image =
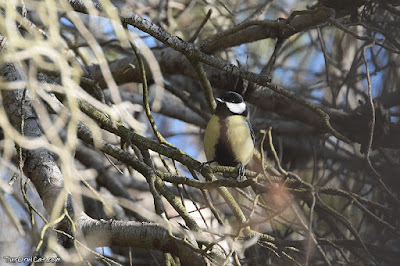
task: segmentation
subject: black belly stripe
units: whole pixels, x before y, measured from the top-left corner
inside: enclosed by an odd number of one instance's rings
[[[220,117],[220,126],[221,124],[218,143],[216,144],[215,151],[215,160],[219,165],[228,166],[236,166],[239,162],[236,161],[231,145],[229,143],[228,138],[226,133],[227,131],[227,124],[226,119],[221,119]]]

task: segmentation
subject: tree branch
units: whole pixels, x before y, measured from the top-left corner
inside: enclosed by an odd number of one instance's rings
[[[23,172],[33,183],[43,203],[43,205],[50,215],[53,211],[62,212],[63,205],[57,206],[58,208],[54,209],[58,197],[64,197],[67,201],[65,206],[70,217],[74,217],[71,195],[67,193],[64,187],[64,178],[59,168],[50,151],[41,147],[32,149],[28,146],[22,146],[17,142],[17,151],[21,148],[22,158]],[[36,139],[40,139],[43,135],[37,120],[38,118],[34,110],[31,95],[28,89],[19,89],[9,90],[2,87],[1,94],[1,102],[7,115],[9,122],[5,121],[2,123],[2,127],[6,134],[11,134],[10,130],[12,126],[25,137],[32,140]],[[21,69],[14,64],[6,62],[0,67],[0,75],[6,82],[23,81],[25,77]],[[65,218],[58,226],[59,229],[68,233],[72,234],[69,220]],[[71,244],[66,241],[64,237],[62,245],[67,246]],[[3,47],[0,53],[5,53],[5,48]],[[4,46],[4,38],[0,42]],[[21,125],[24,126],[21,133]]]

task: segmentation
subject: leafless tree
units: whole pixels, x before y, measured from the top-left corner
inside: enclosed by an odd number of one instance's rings
[[[127,265],[394,265],[400,264],[400,121],[400,3],[395,0],[246,1],[90,0],[13,0],[0,2],[0,99],[1,155],[0,204],[0,258],[6,263],[24,260],[28,262],[59,262],[64,264]],[[237,168],[203,164],[203,131],[215,105],[214,97],[229,89],[241,93],[250,107],[250,117],[256,136],[256,150],[243,178],[223,177],[237,175]]]

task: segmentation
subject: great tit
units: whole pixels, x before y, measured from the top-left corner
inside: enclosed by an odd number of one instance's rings
[[[221,96],[220,98],[216,98],[217,106],[214,113],[209,121],[205,132],[204,143],[204,147],[205,153],[208,163],[215,162],[223,166],[228,166],[239,167],[239,176],[244,176],[244,166],[246,166],[252,158],[254,149],[254,135],[251,124],[247,119],[248,111],[247,107],[241,95],[235,92],[229,91]]]

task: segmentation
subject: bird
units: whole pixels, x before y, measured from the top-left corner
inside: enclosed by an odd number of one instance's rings
[[[239,176],[244,176],[245,167],[253,157],[255,138],[251,124],[247,118],[248,114],[248,108],[241,95],[232,91],[224,93],[221,97],[216,98],[217,105],[215,110],[207,125],[204,138],[204,149],[207,161],[206,163],[216,162],[218,165],[238,167]]]

